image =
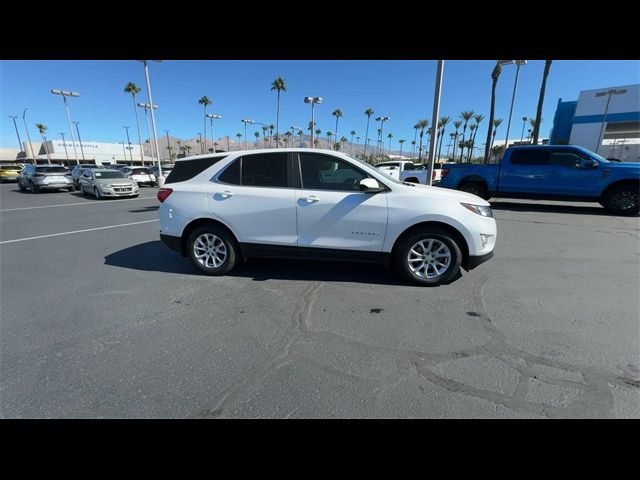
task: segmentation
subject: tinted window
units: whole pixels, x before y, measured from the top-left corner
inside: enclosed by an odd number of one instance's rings
[[[286,173],[287,153],[268,153],[243,156],[241,160],[241,181],[242,185],[268,187],[286,187],[287,183]]]
[[[64,167],[37,167],[36,166],[35,171],[39,173],[64,173],[68,170]]]
[[[342,160],[331,156],[317,154],[303,153],[300,156],[301,171],[303,186],[304,189],[325,190],[360,191],[359,185],[359,181],[365,178],[369,178],[367,174]]]
[[[579,166],[580,161],[581,157],[577,153],[569,151],[554,151],[551,155],[549,164],[551,165],[572,168]]]
[[[404,167],[405,170],[415,170],[415,167],[413,163],[406,163]]]
[[[519,150],[514,150],[511,155],[510,162],[515,165],[547,165],[549,162],[549,150],[545,149],[521,149]]]
[[[240,185],[240,159],[237,159],[228,166],[222,174],[218,177],[219,181],[229,184],[236,185]]]
[[[218,156],[214,157],[210,157],[198,158],[190,160],[180,161],[176,162],[173,169],[166,179],[166,183],[173,183],[185,181],[190,179],[201,173],[208,168],[225,158],[225,156]]]

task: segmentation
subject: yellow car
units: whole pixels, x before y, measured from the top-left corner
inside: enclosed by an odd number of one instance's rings
[[[17,179],[20,174],[22,169],[22,165],[10,164],[2,164],[0,167],[0,182],[13,181],[17,181]]]

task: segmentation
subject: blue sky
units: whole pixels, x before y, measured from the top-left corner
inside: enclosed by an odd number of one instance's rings
[[[310,119],[310,106],[303,103],[303,96],[323,96],[324,103],[316,107],[316,123],[323,132],[335,130],[335,119],[330,113],[339,107],[344,115],[339,122],[339,134],[349,137],[348,132],[355,129],[362,138],[366,124],[365,110],[371,106],[377,116],[381,114],[392,118],[384,125],[385,135],[393,132],[392,148],[397,149],[397,139],[406,139],[405,152],[414,135],[413,126],[418,119],[431,117],[436,67],[436,61],[265,61],[167,61],[150,64],[153,101],[159,106],[157,117],[159,136],[166,128],[174,138],[194,138],[203,128],[203,109],[196,101],[204,94],[214,101],[207,111],[224,117],[214,123],[216,137],[244,132],[241,118],[275,124],[276,94],[270,90],[270,84],[278,75],[285,79],[288,88],[281,98],[281,130],[291,126],[306,127]],[[147,101],[142,63],[134,61],[4,61],[0,62],[1,118],[0,147],[16,147],[17,141],[12,121],[7,115],[18,115],[21,138],[27,140],[21,118],[24,107],[29,106],[27,119],[32,139],[39,138],[34,123],[45,123],[49,128],[49,138],[60,138],[59,131],[69,138],[66,118],[61,97],[50,93],[51,88],[79,91],[81,97],[69,99],[72,120],[79,121],[83,141],[119,142],[126,139],[123,125],[131,126],[132,142],[136,142],[135,123],[131,97],[123,93],[124,85],[131,80],[143,88],[138,101]],[[543,114],[542,135],[548,137],[558,99],[575,100],[580,90],[640,83],[640,61],[586,61],[558,60],[553,63],[548,80]],[[456,117],[463,110],[473,110],[488,117],[490,103],[491,73],[495,60],[445,61],[441,114]],[[544,61],[533,60],[521,68],[510,137],[519,137],[522,125],[521,117],[535,115]],[[504,138],[516,67],[505,66],[497,87],[496,117],[505,119],[496,138]],[[481,137],[486,135],[487,122],[486,118],[480,128]],[[375,126],[372,121],[368,138],[375,138]],[[145,137],[146,128],[141,117],[141,128]]]

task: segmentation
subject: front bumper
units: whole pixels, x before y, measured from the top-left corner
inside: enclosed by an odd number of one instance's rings
[[[494,256],[494,252],[492,251],[486,254],[478,256],[469,256],[466,264],[462,266],[468,271],[474,269],[478,266],[492,258]]]
[[[139,187],[136,186],[128,190],[124,190],[125,187],[114,187],[109,188],[105,187],[101,187],[100,190],[101,195],[111,197],[122,197],[135,196],[139,195]],[[118,190],[114,189],[118,188]]]

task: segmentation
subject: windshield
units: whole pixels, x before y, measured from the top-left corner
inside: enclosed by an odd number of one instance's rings
[[[105,171],[99,172],[99,171],[94,173],[96,180],[97,178],[104,179],[125,178],[126,178],[122,173],[114,171]]]
[[[36,167],[35,171],[39,173],[64,173],[68,171],[65,167]]]
[[[345,155],[349,158],[353,160],[366,167],[370,168],[376,172],[377,174],[382,175],[385,179],[397,184],[401,184],[404,182],[401,182],[390,175],[388,174],[384,171],[378,168],[376,168],[360,159],[353,157],[349,155]]]
[[[606,163],[610,163],[610,161],[596,153],[591,151],[585,150],[587,149],[582,149],[584,153],[588,154],[587,155],[592,157],[601,162]]]

